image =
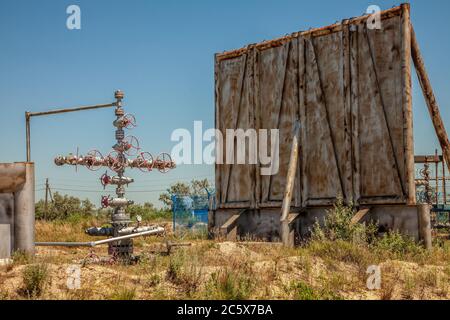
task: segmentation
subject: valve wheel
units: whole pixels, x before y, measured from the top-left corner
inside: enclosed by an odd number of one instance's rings
[[[154,164],[154,160],[152,155],[148,152],[141,152],[137,158],[138,164],[137,168],[141,171],[144,172],[148,172],[152,171]]]
[[[110,197],[108,196],[102,196],[101,201],[101,205],[103,209],[108,208],[109,206]]]
[[[131,156],[136,156],[138,153],[140,149],[140,145],[138,140],[136,137],[132,136],[127,136],[122,142],[123,146],[123,150],[126,155]]]
[[[121,120],[123,124],[124,128],[129,129],[131,129],[137,126],[136,120],[134,115],[130,114],[127,114],[123,116]]]
[[[159,172],[164,174],[169,172],[172,168],[172,159],[169,153],[162,153],[160,154],[159,154],[156,161],[158,168],[158,170]],[[170,164],[170,166],[167,165]]]
[[[124,169],[126,160],[124,156],[118,152],[116,151],[112,151],[108,154],[107,159],[107,164],[110,169],[116,172],[118,172]]]
[[[91,150],[93,151],[89,151],[85,157],[85,160],[86,166],[89,170],[93,171],[97,171],[102,167],[103,155],[97,150]]]
[[[111,178],[107,173],[106,171],[100,178],[100,181],[102,185],[104,188],[111,183]]]

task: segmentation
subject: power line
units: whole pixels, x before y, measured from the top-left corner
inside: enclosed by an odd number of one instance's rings
[[[137,180],[140,182],[159,182],[170,181],[187,180],[205,178],[213,178],[216,176],[213,174],[211,175],[190,176],[180,177],[176,177],[164,179],[151,179]],[[59,181],[57,180],[64,181],[70,181],[79,182],[92,183],[95,181],[93,180],[62,178],[51,178],[52,181]]]
[[[82,192],[91,193],[105,193],[108,191],[104,190],[85,190],[75,189],[57,188],[52,188],[53,190],[60,191]],[[159,189],[155,190],[134,190],[128,191],[126,192],[133,193],[147,193],[158,192],[162,192],[167,191],[164,189]]]

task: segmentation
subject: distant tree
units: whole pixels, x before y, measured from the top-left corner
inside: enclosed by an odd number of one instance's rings
[[[171,208],[172,204],[172,196],[176,195],[179,196],[207,195],[207,190],[210,186],[208,179],[201,180],[197,180],[193,179],[190,184],[183,182],[177,182],[169,187],[166,191],[159,196],[159,200],[166,206],[166,210]]]
[[[210,187],[209,181],[206,179],[202,179],[204,180],[192,180],[191,183],[191,194],[194,195],[207,195],[208,193],[207,191]]]
[[[94,213],[96,209],[94,205],[89,199],[81,200],[76,197],[66,195],[62,195],[57,192],[53,193],[53,201],[49,202],[46,210],[44,200],[38,201],[35,206],[36,218],[39,219],[55,220],[60,219],[66,219],[70,216],[75,214],[86,215],[90,215]]]

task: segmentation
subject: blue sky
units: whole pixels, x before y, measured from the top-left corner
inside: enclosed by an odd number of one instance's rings
[[[177,1],[112,1],[100,0],[70,1],[58,0],[34,1],[0,0],[0,162],[25,161],[25,137],[24,112],[110,102],[115,89],[121,89],[126,93],[125,109],[137,116],[139,126],[131,133],[138,137],[144,150],[157,154],[162,151],[170,151],[174,144],[170,139],[171,132],[178,127],[192,130],[194,120],[202,120],[206,129],[214,126],[214,53],[236,48],[296,31],[328,25],[342,19],[361,15],[371,3],[387,9],[400,3],[393,1],[336,0],[294,1],[235,0],[223,1],[207,0]],[[100,195],[99,174],[80,167],[77,173],[73,168],[57,168],[53,163],[54,156],[76,151],[77,146],[82,154],[94,148],[103,151],[110,150],[114,141],[113,116],[111,109],[32,119],[32,160],[36,162],[37,190],[43,189],[44,178],[48,177],[53,188],[62,192],[90,199],[98,204]],[[450,128],[450,91],[447,87],[449,82],[450,25],[447,18],[450,1],[412,1],[412,18],[445,123]],[[194,165],[180,167],[165,176],[156,172],[148,174],[130,173],[137,181],[130,189],[129,197],[138,202],[150,201],[156,204],[159,193],[176,180],[190,180],[194,178],[213,178],[214,172],[211,166]],[[433,153],[438,144],[420,91],[414,76],[414,117],[416,154]],[[75,3],[81,7],[82,30],[71,30],[66,29],[66,7]],[[37,197],[43,197],[43,191],[37,191]],[[114,194],[113,188],[104,193]]]

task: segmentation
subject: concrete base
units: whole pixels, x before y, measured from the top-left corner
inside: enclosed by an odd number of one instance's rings
[[[279,208],[277,209],[271,209],[249,210],[242,214],[237,222],[236,235],[237,240],[260,240],[274,242],[281,242],[282,227],[280,222],[281,212]],[[399,206],[375,206],[371,207],[369,212],[361,220],[361,222],[367,222],[371,221],[378,222],[381,233],[391,230],[395,230],[419,240],[419,229],[418,206],[410,206],[403,205]],[[294,238],[297,243],[299,240],[308,238],[312,228],[317,221],[322,224],[331,207],[326,207],[322,208],[308,208],[302,211],[296,220],[292,223],[291,228],[294,234],[291,238]],[[219,228],[227,222],[235,213],[237,209],[220,209],[211,213],[209,222],[210,232],[218,237],[219,234]]]

